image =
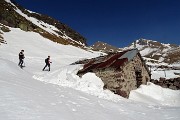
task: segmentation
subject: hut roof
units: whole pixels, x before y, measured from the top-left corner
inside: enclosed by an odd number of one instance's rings
[[[85,73],[93,70],[94,69],[101,69],[109,67],[112,67],[117,69],[121,67],[119,66],[121,66],[126,62],[130,61],[137,55],[138,51],[137,49],[129,49],[131,50],[122,51],[124,52],[115,53],[104,56],[102,56],[99,58],[92,59],[90,60],[86,63],[84,65],[83,69],[81,69],[78,73],[78,74],[81,73]]]

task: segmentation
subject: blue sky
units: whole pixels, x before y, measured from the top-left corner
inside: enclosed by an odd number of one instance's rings
[[[39,13],[48,15],[66,24],[73,29],[78,32],[86,38],[88,45],[92,45],[97,41],[102,41],[117,47],[124,47],[128,45],[137,39],[142,38],[154,40],[164,43],[168,43],[180,45],[180,0],[14,0],[18,3],[27,9]]]

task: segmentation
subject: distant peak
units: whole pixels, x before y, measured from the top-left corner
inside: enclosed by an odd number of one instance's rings
[[[94,43],[94,45],[90,46],[91,48],[92,49],[96,51],[101,51],[106,53],[111,52],[116,52],[123,51],[121,49],[108,44],[109,43],[107,43],[100,41],[96,41],[98,42]]]

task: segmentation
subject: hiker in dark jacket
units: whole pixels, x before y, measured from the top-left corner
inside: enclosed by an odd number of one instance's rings
[[[23,61],[25,57],[24,54],[24,50],[20,50],[22,51],[19,53],[19,64],[18,64],[22,69],[23,65],[24,61]]]
[[[45,59],[45,63],[46,63],[45,67],[43,68],[43,72],[48,65],[49,68],[49,72],[50,70],[50,63],[52,63],[50,60],[50,56],[47,56],[49,57]]]

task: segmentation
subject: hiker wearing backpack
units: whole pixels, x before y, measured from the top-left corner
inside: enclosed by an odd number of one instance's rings
[[[25,57],[24,54],[24,50],[20,50],[22,51],[19,53],[19,64],[18,64],[22,69],[23,65],[24,61],[23,61]]]
[[[49,72],[50,70],[50,63],[52,63],[50,60],[50,56],[47,56],[49,57],[45,59],[45,63],[46,63],[45,67],[43,68],[43,72],[48,65],[49,68]]]

